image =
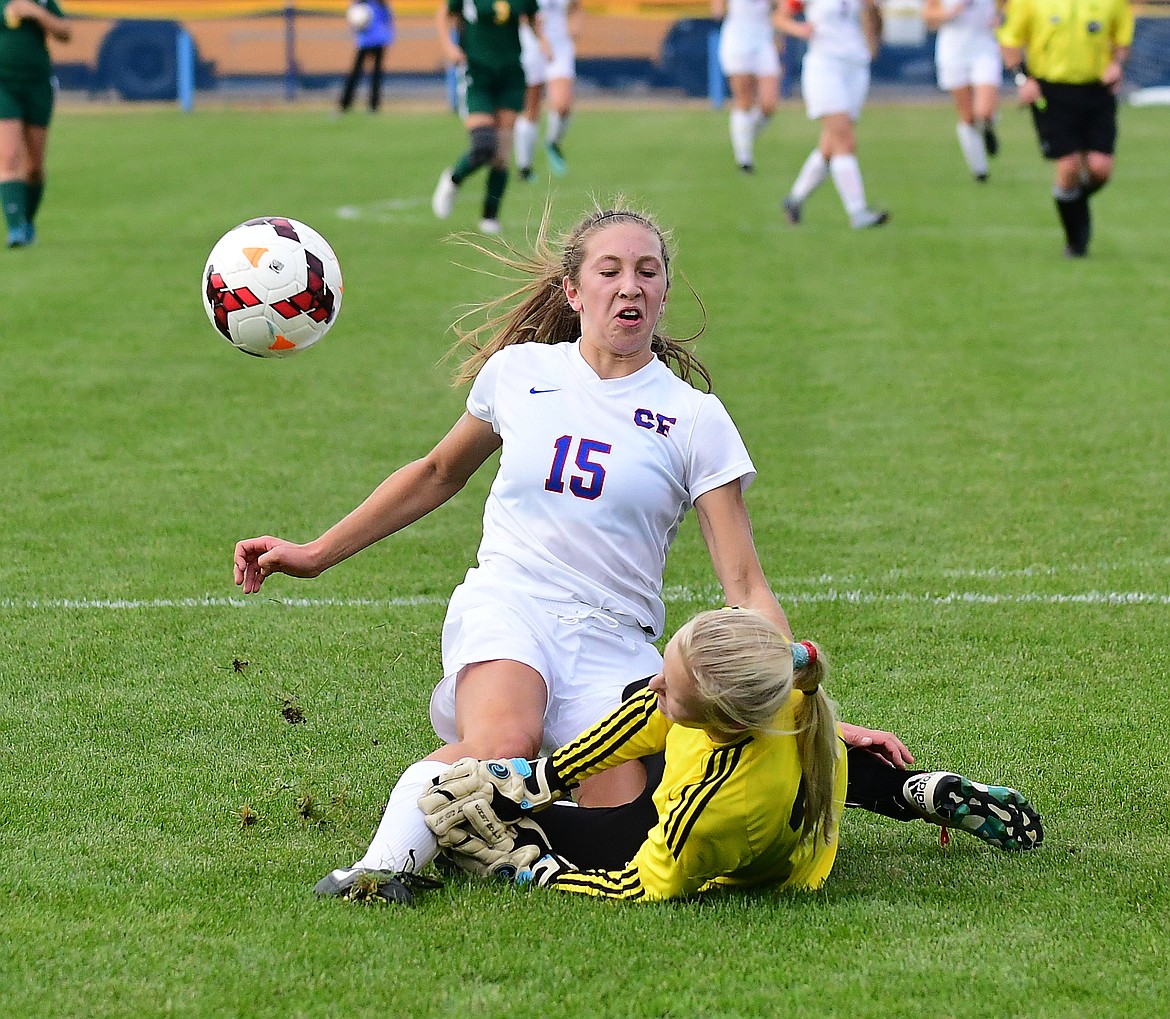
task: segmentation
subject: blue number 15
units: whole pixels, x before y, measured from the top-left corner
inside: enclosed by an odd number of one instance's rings
[[[611,453],[611,444],[589,439],[581,439],[578,444],[574,462],[584,475],[571,474],[569,480],[569,490],[575,497],[592,500],[601,495],[605,479],[605,467],[590,460],[591,456]],[[561,493],[565,491],[564,474],[573,437],[565,434],[554,442],[555,452],[549,476],[544,486],[547,491]]]

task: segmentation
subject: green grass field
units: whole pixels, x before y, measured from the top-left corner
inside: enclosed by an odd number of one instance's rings
[[[923,764],[1020,786],[1045,815],[1047,844],[1034,854],[1005,855],[960,834],[943,850],[935,829],[849,813],[837,866],[823,893],[801,896],[766,891],[687,904],[619,906],[453,880],[411,912],[314,900],[312,883],[364,851],[397,771],[435,746],[426,716],[445,598],[473,562],[489,470],[434,515],[311,583],[277,577],[245,605],[231,584],[231,545],[249,534],[313,537],[449,428],[463,404],[441,359],[461,305],[496,291],[482,258],[443,239],[478,222],[481,177],[467,185],[449,224],[432,220],[429,191],[465,143],[455,118],[417,112],[331,121],[319,110],[62,113],[53,128],[50,184],[34,248],[4,252],[0,368],[0,1013],[6,1017],[209,1016],[906,1017],[1167,1016],[1170,816],[1166,779],[1170,625],[1166,225],[1170,220],[1169,111],[1125,109],[1117,179],[1093,204],[1098,232],[1090,260],[1065,262],[1049,182],[1025,116],[1008,108],[990,185],[968,180],[946,105],[873,106],[860,126],[860,153],[872,203],[893,209],[889,228],[851,233],[830,184],[813,198],[798,231],[785,225],[777,204],[815,138],[801,110],[789,103],[760,142],[755,178],[734,172],[723,114],[704,109],[582,110],[568,140],[571,175],[551,188],[556,223],[567,227],[592,196],[626,192],[674,228],[678,273],[667,324],[684,333],[709,320],[700,348],[761,472],[748,497],[764,566],[799,635],[819,640],[835,658],[833,691],[847,719],[898,730]],[[215,239],[240,220],[263,214],[293,215],[326,234],[340,257],[347,287],[339,323],[318,348],[284,363],[242,357],[216,336],[199,305],[200,270]],[[687,521],[668,570],[670,627],[721,599],[696,527]],[[502,215],[509,238],[535,227],[547,188],[513,183]]]

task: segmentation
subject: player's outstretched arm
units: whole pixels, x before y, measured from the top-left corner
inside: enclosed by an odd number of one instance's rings
[[[269,574],[280,573],[302,578],[311,578],[422,517],[456,494],[479,467],[500,446],[500,439],[489,424],[466,413],[428,455],[395,471],[358,507],[314,541],[300,546],[272,536],[248,539],[237,544],[235,555],[235,581],[247,593],[255,593]]]

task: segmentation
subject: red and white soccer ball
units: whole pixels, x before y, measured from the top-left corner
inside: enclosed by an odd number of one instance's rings
[[[234,346],[250,355],[272,358],[289,357],[317,343],[335,323],[341,307],[343,286],[338,258],[322,236],[301,222],[283,217],[265,217],[247,221],[225,234],[212,249],[203,274],[203,299],[206,312],[215,329]]]
[[[373,21],[374,13],[370,5],[360,0],[347,7],[346,18],[351,29],[356,32],[364,31]]]

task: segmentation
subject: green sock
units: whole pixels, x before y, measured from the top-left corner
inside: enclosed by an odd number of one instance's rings
[[[498,212],[508,181],[508,170],[492,167],[489,172],[486,188],[485,198],[483,206],[483,219],[498,219]]]
[[[30,224],[33,222],[41,204],[45,186],[44,180],[32,181],[27,184],[27,218]]]
[[[451,177],[453,181],[458,187],[477,167],[472,165],[470,153],[464,153],[456,163],[451,172]]]
[[[0,202],[3,206],[5,220],[9,230],[23,229],[28,221],[28,189],[25,181],[15,180],[0,182]]]

